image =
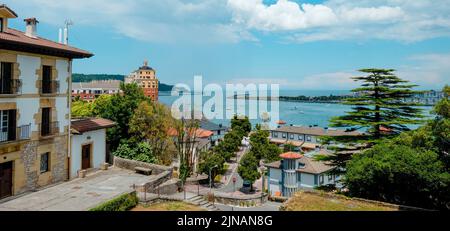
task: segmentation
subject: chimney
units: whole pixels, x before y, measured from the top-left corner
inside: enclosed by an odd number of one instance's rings
[[[26,22],[26,28],[25,35],[32,38],[36,38],[37,34],[37,23],[39,23],[39,21],[35,18],[28,18],[23,20]]]

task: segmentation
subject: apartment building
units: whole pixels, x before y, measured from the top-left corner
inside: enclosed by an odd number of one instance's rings
[[[14,29],[8,27],[8,22],[17,18],[17,14],[5,5],[0,5],[0,61],[1,65],[0,80],[0,199],[25,192],[68,179],[69,136],[70,126],[70,91],[72,59],[90,58],[92,54],[86,51],[41,38],[37,34],[37,27],[38,21],[34,18],[25,19],[26,28],[25,32]]]
[[[121,92],[120,85],[123,82],[119,80],[96,80],[98,81],[84,82],[76,82],[72,83],[72,99],[78,97],[83,100],[91,102],[101,95],[105,94],[109,95],[113,95]]]
[[[159,85],[158,87],[159,82],[156,76],[156,71],[152,68],[148,66],[148,62],[146,61],[145,61],[143,66],[142,66],[137,70],[133,72],[127,77],[125,79],[125,83],[136,83],[143,88],[144,92],[144,94],[148,97],[149,97],[154,101],[158,101],[159,89]]]
[[[289,144],[293,145],[297,147],[302,150],[297,151],[309,151],[314,150],[322,146],[320,137],[327,136],[358,136],[363,134],[357,131],[350,131],[331,128],[323,128],[315,126],[297,126],[291,125],[289,126],[281,126],[277,128],[270,131],[270,141],[278,145],[282,145]]]

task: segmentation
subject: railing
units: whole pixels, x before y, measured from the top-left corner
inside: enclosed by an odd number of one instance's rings
[[[20,94],[21,92],[22,85],[22,81],[18,79],[14,79],[14,80],[9,81],[5,84],[3,84],[0,88],[0,95],[7,95],[12,94],[12,95],[16,94]]]
[[[39,129],[41,137],[51,136],[59,133],[59,123],[58,121],[54,121],[46,125],[40,124],[39,125]]]
[[[29,125],[23,125],[18,127],[18,131],[17,133],[20,140],[27,140],[31,138],[31,124],[27,124]]]
[[[41,80],[40,83],[40,93],[43,94],[55,94],[59,92],[59,85],[60,87],[59,81],[51,81]]]
[[[24,125],[17,127],[16,132],[15,134],[10,134],[10,132],[6,131],[5,132],[1,131],[0,134],[0,143],[9,142],[14,141],[27,140],[31,138],[31,124],[27,124],[29,125]]]

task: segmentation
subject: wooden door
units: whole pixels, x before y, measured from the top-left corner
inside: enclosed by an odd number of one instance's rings
[[[91,144],[87,145],[83,145],[82,148],[82,170],[91,168]]]
[[[8,162],[0,164],[0,199],[6,198],[7,197],[12,196],[12,177],[13,171],[12,167],[12,162]]]

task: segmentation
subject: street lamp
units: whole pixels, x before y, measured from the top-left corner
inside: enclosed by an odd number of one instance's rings
[[[212,189],[212,174],[211,173],[212,169],[216,168],[219,166],[217,165],[214,166],[209,169],[209,174],[210,188],[210,193]]]

